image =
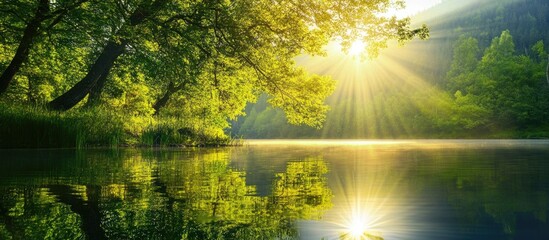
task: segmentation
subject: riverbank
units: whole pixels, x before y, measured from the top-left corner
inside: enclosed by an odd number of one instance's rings
[[[185,123],[173,118],[140,118],[132,116],[122,116],[100,107],[75,109],[67,112],[54,112],[40,106],[23,106],[0,103],[0,148],[77,148],[100,147],[187,147],[220,146],[239,145],[238,141],[227,136],[220,130],[205,129],[186,125]]]
[[[201,127],[191,126],[183,121],[174,118],[123,116],[103,107],[85,108],[80,108],[65,112],[50,111],[40,106],[29,106],[0,103],[0,148],[77,148],[108,147],[112,148],[121,147],[207,147],[236,146],[244,144],[242,139],[228,136],[220,129],[208,129]],[[448,133],[446,134],[440,132],[436,135],[407,135],[389,139],[549,139],[549,126],[533,129],[498,131]]]

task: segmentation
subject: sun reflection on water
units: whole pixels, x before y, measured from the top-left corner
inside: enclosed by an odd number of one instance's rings
[[[346,218],[336,224],[340,225],[341,229],[338,229],[339,239],[344,240],[359,240],[384,239],[382,231],[380,229],[383,225],[382,218],[378,215],[377,217],[374,212],[366,209],[362,209],[361,210],[362,206],[357,205],[355,208],[345,212]],[[366,208],[369,206],[363,206]]]
[[[416,206],[419,204],[410,195],[411,183],[407,179],[405,170],[400,172],[399,168],[404,163],[399,161],[391,161],[389,156],[393,153],[392,147],[359,148],[351,146],[341,147],[346,149],[341,157],[355,160],[334,162],[331,169],[329,185],[334,194],[333,207],[325,214],[320,222],[309,223],[303,227],[302,236],[306,236],[305,239],[363,240],[400,239],[416,234],[421,224],[413,220],[418,218]]]
[[[372,229],[372,225],[375,224],[373,219],[368,215],[358,213],[354,213],[350,221],[346,227],[346,231],[340,236],[340,239],[358,240],[365,239],[382,239],[381,233],[376,231]]]

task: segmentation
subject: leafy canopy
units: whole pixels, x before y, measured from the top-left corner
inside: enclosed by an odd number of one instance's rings
[[[340,40],[345,49],[358,38],[364,43],[373,56],[392,39],[403,42],[414,37],[426,38],[429,32],[425,26],[417,29],[410,28],[410,20],[387,16],[386,12],[391,8],[400,6],[403,1],[379,0],[311,0],[307,1],[287,0],[162,0],[150,1],[138,0],[120,1],[108,0],[104,1],[87,1],[70,11],[51,28],[42,28],[43,35],[35,39],[34,49],[47,49],[47,51],[32,51],[29,62],[20,70],[10,98],[20,101],[45,102],[58,97],[96,68],[90,67],[110,42],[124,47],[124,54],[113,59],[114,64],[104,72],[95,74],[107,79],[102,93],[103,103],[116,109],[129,104],[139,103],[139,108],[123,114],[132,115],[152,115],[150,107],[170,89],[175,90],[164,113],[182,117],[190,115],[221,127],[227,126],[221,123],[240,115],[246,103],[255,101],[260,94],[268,93],[271,104],[284,110],[290,123],[321,127],[328,109],[323,100],[334,90],[334,82],[329,78],[310,74],[296,65],[294,59],[301,54],[325,55],[323,47],[332,40]],[[11,32],[1,44],[8,49],[1,58],[3,67],[17,44],[17,33],[24,25],[24,21],[15,18],[36,7],[36,2],[24,1],[26,7],[15,8],[10,14],[0,17],[2,32]],[[53,67],[33,71],[36,65]]]

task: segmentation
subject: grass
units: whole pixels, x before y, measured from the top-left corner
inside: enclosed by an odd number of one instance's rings
[[[21,106],[5,104],[1,103],[0,108],[0,148],[57,148],[61,147],[74,148],[82,148],[96,146],[116,146],[123,140],[124,136],[120,118],[109,112],[101,109],[93,109],[86,111],[82,110],[72,111],[65,113],[60,113],[46,110],[45,108],[38,106]]]
[[[201,130],[185,127],[183,123],[173,119],[157,119],[153,122],[147,123],[142,132],[128,131],[128,119],[100,107],[85,109],[77,109],[62,113],[51,111],[39,106],[26,106],[9,104],[0,102],[0,148],[78,148],[101,147],[138,146],[156,147],[161,146],[217,146],[238,145],[238,142],[218,132]]]

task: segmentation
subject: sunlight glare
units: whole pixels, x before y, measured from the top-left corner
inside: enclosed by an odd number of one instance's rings
[[[395,107],[395,104],[408,104],[411,109],[427,113],[449,99],[440,89],[432,85],[421,72],[437,71],[424,54],[428,44],[414,41],[403,47],[395,42],[389,42],[386,49],[380,49],[379,56],[371,56],[368,51],[372,47],[377,45],[364,32],[348,30],[350,40],[336,39],[326,46],[326,56],[305,56],[297,59],[297,63],[312,73],[332,77],[337,83],[336,90],[333,95],[328,98],[327,102],[332,108],[333,113],[329,114],[319,138],[332,138],[340,135],[344,132],[346,138],[357,139],[367,138],[372,139],[380,138],[387,139],[409,138],[414,135],[417,128],[415,121],[410,121],[409,113],[401,110],[406,108]],[[407,6],[415,13],[437,4],[439,0],[407,0]],[[438,39],[444,37],[443,31],[438,31],[431,36]],[[368,145],[372,142],[354,142],[350,145]]]
[[[349,55],[354,56],[359,56],[364,52],[366,44],[361,40],[355,40],[352,44],[350,48],[349,49]]]

